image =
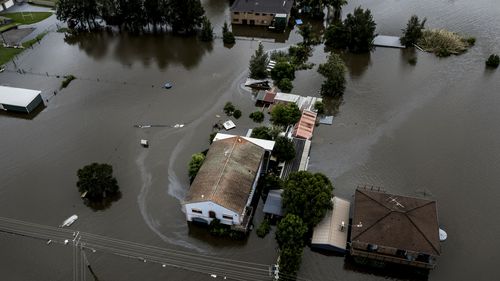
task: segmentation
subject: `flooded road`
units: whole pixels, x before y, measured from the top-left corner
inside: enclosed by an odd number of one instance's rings
[[[207,148],[212,125],[219,120],[224,102],[231,101],[244,112],[235,133],[242,133],[253,125],[247,116],[254,110],[251,96],[238,87],[246,75],[248,60],[258,45],[258,41],[240,40],[229,50],[218,40],[209,45],[189,38],[147,36],[141,37],[103,33],[65,39],[63,34],[50,33],[42,42],[16,59],[16,65],[27,73],[18,74],[11,63],[0,77],[0,84],[42,90],[47,107],[31,120],[4,114],[0,115],[0,216],[55,226],[74,213],[80,217],[71,228],[111,237],[164,247],[264,264],[274,264],[276,256],[273,235],[260,240],[253,231],[246,242],[232,242],[213,239],[197,229],[188,230],[180,204],[188,187],[187,164],[192,154]],[[500,230],[494,216],[500,212],[500,191],[496,188],[500,180],[500,127],[496,124],[500,117],[500,72],[485,70],[484,61],[489,54],[500,50],[500,5],[493,0],[421,1],[403,2],[395,1],[351,1],[344,14],[359,5],[371,8],[379,34],[397,36],[411,14],[426,16],[430,27],[441,27],[476,37],[476,46],[461,56],[439,59],[429,54],[379,48],[369,55],[344,55],[349,68],[347,91],[333,125],[318,127],[313,140],[310,170],[323,172],[333,179],[337,195],[350,199],[357,184],[370,184],[384,187],[392,192],[415,196],[428,196],[437,200],[440,223],[448,233],[437,268],[430,273],[429,280],[496,280]],[[0,274],[3,280],[68,280],[72,277],[71,250],[62,246],[47,246],[44,242],[0,234]],[[100,280],[208,280],[208,276],[96,252],[88,258]],[[104,211],[93,211],[82,203],[75,184],[77,169],[92,162],[112,163],[123,197]],[[385,280],[387,273],[375,275],[352,270],[342,258],[320,255],[306,249],[300,275],[313,280]],[[293,93],[313,95],[319,90],[322,79],[314,70],[297,72]],[[207,0],[203,3],[218,32],[229,12],[225,2]],[[54,77],[68,74],[78,77],[67,88],[54,95],[62,79]],[[286,43],[264,43],[266,49],[280,48],[301,39],[293,30]],[[187,124],[182,128],[163,127],[144,129],[132,127],[138,124],[174,125],[178,123]],[[319,45],[310,61],[319,64],[326,57]],[[150,141],[150,149],[141,148],[138,141],[144,138]],[[168,91],[160,88],[167,80],[175,86]],[[414,54],[418,63],[412,67],[406,60]]]

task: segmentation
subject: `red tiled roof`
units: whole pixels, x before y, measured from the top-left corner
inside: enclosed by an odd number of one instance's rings
[[[312,138],[316,120],[317,114],[314,112],[306,110],[304,110],[301,117],[299,121],[296,125],[294,129],[293,136],[300,138],[306,139],[310,139]]]

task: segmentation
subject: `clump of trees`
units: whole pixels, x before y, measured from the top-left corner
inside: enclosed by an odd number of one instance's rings
[[[251,135],[252,138],[257,138],[267,140],[272,140],[273,138],[271,130],[272,129],[266,126],[261,126],[253,129]]]
[[[211,23],[208,19],[207,17],[203,17],[202,26],[200,34],[200,38],[202,41],[209,42],[213,40],[213,28]]]
[[[296,123],[300,120],[301,115],[301,111],[295,103],[291,103],[287,104],[278,104],[273,107],[271,113],[271,120],[273,124],[277,126],[281,126],[286,128],[287,126],[292,125]]]
[[[321,86],[321,94],[325,96],[332,97],[339,97],[343,95],[345,89],[346,77],[345,79],[346,68],[345,64],[338,54],[331,53],[328,58],[327,62],[319,66],[318,71],[321,75],[323,75],[326,79]]]
[[[321,101],[316,101],[314,104],[314,108],[317,112],[319,115],[324,114],[325,111],[325,107],[323,102]]]
[[[286,93],[290,93],[293,88],[293,85],[291,80],[287,78],[285,78],[278,81],[277,86],[282,92]]]
[[[369,52],[373,47],[373,41],[376,35],[375,33],[376,25],[370,10],[368,9],[365,10],[360,7],[356,7],[353,14],[349,13],[343,22],[334,22],[328,27],[325,33],[325,44],[326,46],[338,49],[347,49],[352,52],[356,53]]]
[[[235,43],[235,38],[233,34],[229,29],[227,22],[224,22],[223,29],[222,28],[223,43],[227,45],[231,45]]]
[[[486,61],[486,65],[487,67],[496,68],[500,65],[500,56],[495,54],[491,54]]]
[[[411,47],[419,41],[422,37],[422,31],[425,27],[426,19],[420,20],[417,15],[412,15],[407,24],[406,28],[402,30],[404,34],[400,39],[401,44],[407,47]]]
[[[100,201],[106,198],[114,197],[119,194],[119,187],[116,179],[113,175],[113,169],[111,165],[107,164],[93,163],[85,166],[77,171],[78,180],[76,184],[80,193],[83,194],[85,193],[85,198],[91,201]]]
[[[277,224],[276,238],[280,251],[280,259],[279,264],[280,270],[280,274],[290,277],[295,276],[300,267],[304,244],[304,237],[308,230],[307,225],[303,222],[301,218],[293,214],[288,214]]]
[[[226,104],[225,104],[223,109],[224,113],[228,116],[232,116],[236,110],[236,107],[230,102],[226,102]]]
[[[254,122],[259,123],[263,122],[265,117],[263,112],[259,111],[254,111],[256,112],[252,112],[249,116],[249,118],[253,120]]]
[[[268,73],[267,72],[267,66],[269,62],[268,54],[264,52],[264,48],[262,43],[259,43],[259,45],[257,49],[250,59],[250,63],[249,67],[250,75],[249,73],[250,78],[257,79],[263,79],[267,78]]]
[[[199,0],[130,0],[126,1],[122,0],[58,0],[56,6],[56,15],[59,20],[68,22],[69,28],[90,29],[100,28],[100,24],[96,20],[101,19],[108,25],[117,26],[133,32],[141,32],[148,28],[152,28],[154,31],[171,29],[175,33],[182,33],[187,34],[192,33],[200,28],[205,18],[204,17],[205,12]]]
[[[205,159],[205,155],[202,153],[195,153],[197,154],[193,154],[188,166],[188,174],[191,182],[193,181],[202,165]]]
[[[273,149],[272,154],[276,156],[277,157],[279,162],[284,162],[293,160],[295,157],[295,153],[296,153],[294,144],[293,143],[289,138],[281,136],[278,136],[275,140],[275,145]]]

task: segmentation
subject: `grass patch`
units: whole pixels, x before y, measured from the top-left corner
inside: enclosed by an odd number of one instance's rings
[[[63,77],[65,78],[61,83],[61,89],[66,88],[71,82],[72,81],[76,79],[76,77],[72,75],[67,75]]]
[[[422,35],[422,37],[417,44],[426,51],[431,52],[435,54],[439,57],[445,57],[451,55],[457,55],[465,52],[470,47],[475,44],[475,39],[471,38],[466,38],[461,36],[456,33],[452,32],[442,29],[435,29],[431,30],[425,30]]]
[[[1,26],[0,28],[0,32],[3,32],[15,27],[21,24],[14,22],[12,23],[10,23],[6,25]]]
[[[3,65],[11,60],[12,60],[12,58],[21,53],[25,50],[24,49],[18,48],[6,48],[1,45],[0,46],[0,65]],[[40,34],[36,37],[35,38],[25,42],[22,44],[24,48],[28,48],[30,47],[41,40],[47,33],[46,32]]]
[[[17,12],[15,13],[8,13],[0,14],[3,16],[11,19],[15,22],[21,24],[31,24],[39,22],[49,17],[54,14],[51,12],[28,12],[20,13],[22,12]]]

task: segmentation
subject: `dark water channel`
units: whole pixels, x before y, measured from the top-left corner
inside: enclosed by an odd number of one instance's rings
[[[224,102],[231,101],[244,112],[235,133],[242,133],[253,124],[247,117],[254,108],[251,96],[238,86],[246,74],[248,61],[258,44],[257,40],[240,40],[231,48],[225,48],[219,40],[211,44],[200,43],[194,39],[165,36],[137,36],[102,33],[70,38],[58,33],[50,33],[41,43],[17,58],[15,63],[28,74],[15,73],[12,63],[0,77],[0,84],[43,90],[46,107],[31,119],[5,114],[0,115],[0,216],[55,226],[74,213],[81,217],[71,228],[135,242],[271,265],[276,259],[273,235],[260,240],[253,231],[246,242],[230,242],[213,239],[198,229],[188,229],[179,204],[188,187],[186,165],[192,154],[207,148],[212,125],[219,120]],[[476,37],[476,46],[461,56],[440,59],[429,54],[380,48],[367,55],[343,55],[349,68],[347,89],[333,126],[318,126],[313,141],[310,170],[323,172],[333,179],[338,196],[350,198],[358,184],[382,185],[389,191],[414,196],[428,196],[438,201],[440,223],[448,233],[437,268],[430,273],[428,280],[498,280],[500,226],[496,222],[500,210],[498,185],[500,181],[500,72],[484,70],[484,60],[491,53],[500,51],[500,4],[493,0],[465,1],[392,1],[351,1],[344,13],[359,5],[371,8],[380,34],[397,35],[411,14],[426,16],[430,27],[441,27]],[[47,246],[43,242],[0,234],[0,280],[69,280],[72,275],[71,251],[61,246]],[[99,253],[89,258],[100,280],[208,280],[209,276]],[[92,162],[112,163],[123,197],[103,211],[94,211],[83,204],[75,186],[77,168]],[[345,263],[343,258],[325,256],[305,249],[300,275],[313,280],[365,280],[408,279],[385,272],[369,273]],[[315,96],[323,80],[314,70],[298,72],[293,93]],[[228,15],[227,1],[206,0],[204,5],[218,32]],[[301,39],[291,30],[288,39],[270,37],[263,41],[266,49],[282,48]],[[59,88],[61,79],[51,75],[74,74],[78,79],[54,96],[53,91]],[[178,123],[187,124],[183,129],[161,127],[146,129],[133,128],[138,124],[174,125]],[[310,61],[318,64],[326,59],[322,47],[318,45]],[[138,141],[143,138],[150,139],[150,149],[141,148]],[[167,91],[159,87],[167,80],[175,86]],[[406,61],[414,55],[418,58],[414,67]],[[254,222],[261,222],[259,213]]]

